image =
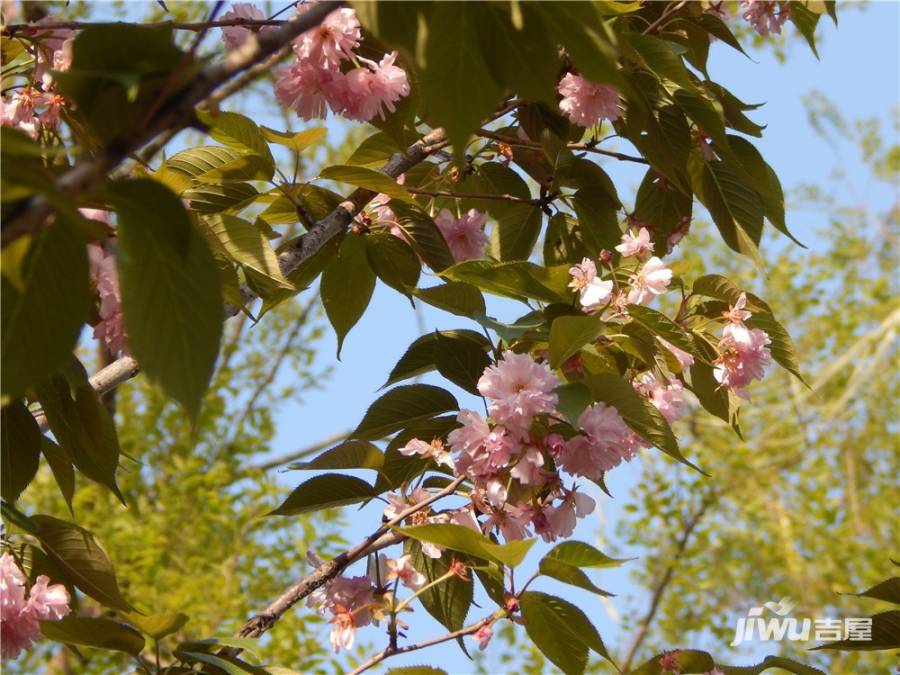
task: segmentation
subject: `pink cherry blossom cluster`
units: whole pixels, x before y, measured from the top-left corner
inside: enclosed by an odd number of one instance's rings
[[[673,274],[659,257],[652,256],[645,263],[640,264],[647,254],[653,251],[653,246],[648,229],[641,227],[636,233],[630,230],[622,236],[622,243],[615,248],[625,258],[634,257],[639,264],[629,277],[629,284],[627,288],[616,288],[613,280],[604,280],[599,276],[596,263],[588,258],[570,268],[569,273],[572,278],[569,287],[576,291],[583,311],[591,313],[601,309],[609,303],[620,314],[624,314],[628,304],[646,304],[656,297],[665,293],[672,279]],[[601,262],[608,262],[611,256],[605,250],[600,257]]]
[[[385,111],[394,112],[396,103],[411,92],[406,72],[395,64],[398,54],[394,52],[387,54],[377,63],[359,56],[352,51],[360,46],[361,30],[355,11],[349,8],[340,8],[332,12],[319,26],[304,33],[293,41],[294,63],[276,72],[275,94],[280,105],[292,109],[305,120],[327,117],[328,110],[352,120],[368,121],[377,116],[384,119]],[[234,12],[241,12],[240,16],[262,16],[258,9],[235,6]],[[299,12],[309,11],[310,3],[298,7]],[[351,62],[355,67],[343,68]]]
[[[11,555],[4,553],[0,557],[0,634],[3,638],[0,642],[0,651],[4,660],[17,658],[21,651],[30,648],[41,636],[39,620],[59,620],[70,613],[70,596],[64,585],[50,585],[48,576],[40,575],[30,589],[27,589],[27,579]]]
[[[562,98],[559,103],[559,107],[572,123],[582,127],[591,127],[600,123],[604,118],[614,122],[619,116],[619,90],[613,86],[595,83],[579,75],[572,73],[567,73],[559,82],[557,90]]]
[[[488,214],[471,209],[457,218],[447,209],[442,209],[434,219],[435,223],[446,241],[453,257],[456,262],[461,262],[466,260],[483,258],[486,245],[488,244],[489,240],[483,229]]]
[[[767,37],[773,34],[780,34],[784,24],[790,16],[789,2],[783,1],[748,0],[741,0],[742,17],[753,25],[754,29],[763,37]]]
[[[34,42],[33,50],[35,61],[34,83],[12,92],[0,100],[0,125],[17,128],[23,131],[36,141],[43,129],[54,131],[58,128],[61,120],[61,112],[66,103],[65,98],[55,91],[51,70],[62,71],[68,70],[72,61],[72,48],[75,32],[67,29],[36,29],[33,33]],[[56,20],[49,16],[37,21],[38,25]]]
[[[229,49],[236,49],[242,46],[254,31],[260,34],[273,30],[274,26],[262,26],[257,29],[241,26],[228,26],[221,29],[224,42]],[[257,7],[251,3],[233,3],[230,11],[223,13],[219,19],[224,20],[244,19],[252,21],[260,21],[266,18],[263,12]]]
[[[750,400],[745,388],[753,381],[761,379],[765,376],[765,368],[770,363],[771,355],[768,346],[771,342],[769,335],[761,329],[747,327],[744,322],[752,316],[746,309],[746,294],[742,293],[736,302],[725,315],[726,323],[718,348],[719,356],[715,362],[714,376],[719,383],[745,400]]]

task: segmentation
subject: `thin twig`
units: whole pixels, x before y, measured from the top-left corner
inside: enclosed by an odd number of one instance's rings
[[[297,450],[278,456],[255,465],[253,465],[253,469],[263,471],[282,466],[294,461],[305,458],[347,438],[349,431],[342,431],[324,438],[304,448]]]
[[[412,194],[439,197],[445,197],[463,199],[508,201],[529,204],[536,206],[541,206],[541,200],[537,199],[523,198],[507,194],[486,194],[458,193],[449,191],[435,190],[423,190],[406,186],[406,190]]]
[[[613,151],[601,149],[590,143],[576,143],[567,143],[566,147],[571,150],[590,152],[614,158],[621,161],[628,161],[648,165],[649,161],[641,157],[629,155]],[[475,133],[480,137],[498,141],[511,146],[516,146],[540,149],[544,147],[538,142],[524,140],[515,137],[507,136],[491,131],[482,129]]]

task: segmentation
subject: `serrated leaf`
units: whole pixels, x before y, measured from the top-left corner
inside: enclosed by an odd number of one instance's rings
[[[482,534],[463,526],[448,523],[421,525],[396,529],[403,535],[420,541],[434,544],[513,567],[517,566],[524,558],[536,539],[510,541],[505,544],[496,544]]]
[[[492,363],[485,351],[491,345],[486,345],[480,340],[464,339],[439,333],[436,340],[434,356],[436,369],[442,376],[468,392],[479,396],[477,384],[484,371]]]
[[[578,567],[613,567],[621,565],[631,559],[616,559],[608,556],[594,547],[586,543],[578,541],[567,541],[559,544],[546,554],[543,558],[558,560],[564,563]]]
[[[469,317],[482,316],[486,310],[484,299],[480,291],[469,283],[451,281],[434,287],[415,289],[414,295],[428,304],[458,316]]]
[[[812,650],[868,651],[900,649],[900,610],[891,610],[871,616],[871,640],[851,640],[847,639],[830,642],[812,648]]]
[[[13,401],[2,409],[0,416],[0,494],[5,501],[14,503],[35,476],[39,466],[41,451],[41,437],[40,430],[33,416],[21,401]]]
[[[2,281],[2,368],[0,379],[3,397],[7,400],[25,393],[26,389],[46,379],[66,363],[76,343],[80,330],[88,315],[91,298],[86,250],[75,226],[67,219],[60,217],[54,224],[32,240],[21,267],[21,277],[25,288],[17,289],[4,274]]]
[[[465,374],[458,372],[451,354],[444,352],[452,352],[458,345],[469,368],[465,373],[471,377],[477,364],[483,363],[487,357],[483,353],[491,346],[481,334],[468,330],[456,330],[454,331],[437,331],[423,335],[411,344],[392,370],[384,386],[436,369],[440,370],[438,359],[440,358],[445,368],[456,376]],[[478,350],[482,356],[475,356],[473,348]],[[454,381],[448,374],[441,372],[446,377]],[[439,351],[443,354],[439,357]]]
[[[391,234],[380,232],[376,232],[366,237],[366,253],[369,262],[376,275],[386,284],[401,293],[409,297],[418,282],[421,269],[421,263],[412,249],[401,239]]]
[[[754,314],[745,322],[748,327],[760,329],[767,333],[771,341],[770,352],[774,360],[805,384],[805,381],[801,374],[799,361],[794,344],[788,332],[770,313],[759,312]]]
[[[203,663],[216,667],[216,672],[221,671],[229,675],[245,675],[249,673],[255,675],[269,675],[267,670],[248,663],[236,657],[218,655],[202,652],[192,652],[180,650],[176,650],[175,654],[180,660]]]
[[[427,612],[446,628],[452,632],[462,628],[473,600],[474,583],[472,578],[462,579],[456,575],[423,592],[418,598]],[[450,568],[452,554],[442,555],[438,558],[432,558],[423,554],[419,542],[414,541],[409,544],[412,565],[425,576],[428,584],[447,573]]]
[[[337,353],[339,357],[346,336],[362,316],[369,303],[375,286],[376,276],[368,261],[365,241],[361,236],[350,235],[345,237],[337,257],[330,261],[323,271],[320,289],[320,294],[326,314],[337,335]]]
[[[160,169],[175,170],[182,172],[193,178],[213,170],[240,157],[241,153],[233,149],[216,146],[202,146],[180,151],[165,161]]]
[[[589,648],[608,660],[611,660],[597,631],[580,609],[562,599],[546,594],[528,590],[520,596],[519,600],[527,634],[546,657],[568,675],[573,674],[580,675],[586,668]]]
[[[552,303],[569,301],[572,297],[565,287],[568,282],[568,266],[544,268],[529,262],[519,261],[502,263],[486,260],[472,260],[459,263],[443,271],[442,275],[453,281],[462,281],[477,287],[486,292],[515,299],[530,298]]]
[[[354,469],[359,468],[372,469],[377,471],[381,469],[384,463],[384,455],[378,448],[369,442],[357,440],[350,440],[340,444],[326,451],[312,460],[305,462],[294,462],[287,467],[292,470]]]
[[[195,177],[195,181],[217,183],[234,181],[238,182],[252,180],[267,181],[271,179],[274,174],[274,167],[265,158],[255,154],[243,154],[221,165]]]
[[[72,510],[72,500],[74,495],[75,481],[74,470],[71,457],[55,443],[43,435],[41,441],[41,451],[50,467],[61,493],[71,514]]]
[[[454,396],[442,388],[423,384],[399,386],[385,393],[369,407],[359,425],[350,437],[366,440],[376,440],[395,432],[414,422],[431,418],[443,413],[459,410],[459,405]]]
[[[409,202],[414,202],[413,197],[393,178],[379,171],[364,167],[347,165],[332,165],[324,169],[320,174],[321,178],[349,184],[378,193],[382,193],[399,200]]]
[[[815,31],[821,14],[810,11],[800,3],[791,6],[789,18],[806,41],[817,59],[819,58],[815,40]]]
[[[281,505],[266,515],[281,515],[285,516],[313,512],[325,509],[361,502],[375,496],[375,492],[371,485],[358,478],[341,474],[327,473],[307,480],[293,490]]]
[[[593,342],[600,334],[603,324],[599,316],[593,315],[583,315],[581,316],[560,316],[553,320],[550,328],[549,351],[551,368],[557,368],[570,357],[577,353],[582,347]]]
[[[182,192],[182,197],[189,201],[191,209],[199,213],[218,213],[228,210],[235,212],[240,210],[255,200],[260,195],[254,186],[245,183],[235,182],[234,183],[212,184],[198,184],[193,187]]]
[[[401,202],[391,200],[390,206],[397,216],[399,229],[404,233],[407,240],[422,260],[434,271],[440,273],[453,264],[454,260],[445,240],[431,217],[416,208],[411,207]]]
[[[447,675],[447,671],[431,666],[419,665],[415,665],[388,669],[387,675]]]
[[[543,211],[537,206],[519,203],[513,203],[497,219],[497,223],[492,233],[492,238],[494,249],[498,254],[499,259],[503,261],[526,260],[530,257],[533,249],[540,235],[543,217]]]
[[[274,170],[274,160],[263,133],[255,122],[243,115],[233,112],[221,112],[214,114],[199,109],[196,113],[199,120],[210,127],[208,133],[212,138],[224,145],[242,152],[259,156],[272,168],[269,177]]]
[[[862,597],[867,597],[882,600],[896,604],[900,604],[900,577],[895,577],[879,583],[872,587],[855,595]]]
[[[293,290],[293,285],[285,279],[281,272],[276,254],[259,227],[249,221],[230,215],[218,214],[202,219],[211,232],[222,245],[229,256],[235,261],[261,275],[266,281],[274,286]]]
[[[189,621],[188,615],[181,613],[170,613],[172,612],[148,615],[142,615],[135,612],[132,612],[124,615],[125,618],[142,632],[157,641],[177,631]]]
[[[772,668],[782,669],[796,675],[826,675],[820,669],[805,665],[784,657],[774,656],[767,656],[761,663],[749,666],[728,666],[717,662],[717,667],[722,671],[723,675],[757,675]]]
[[[628,312],[630,317],[658,336],[666,340],[675,346],[693,355],[695,351],[694,342],[686,331],[664,314],[650,308],[639,305],[629,305]]]
[[[128,612],[134,610],[120,593],[113,566],[90,532],[76,525],[45,515],[33,515],[30,520],[38,527],[34,533],[51,559],[58,564],[68,580],[82,591],[105,606],[118,611]]]
[[[619,206],[604,190],[600,190],[595,187],[582,187],[576,191],[572,198],[572,205],[578,220],[581,236],[588,249],[590,257],[595,257],[603,248],[611,250],[620,243],[621,233],[618,223],[617,213]]]
[[[124,316],[130,349],[148,378],[159,384],[166,393],[180,402],[191,416],[196,416],[213,371],[218,352],[223,320],[221,286],[215,260],[176,196],[160,184],[146,179],[115,184],[109,192],[118,212],[118,248],[117,260]]]
[[[115,425],[106,408],[89,382],[83,366],[73,357],[64,373],[55,375],[36,389],[50,428],[64,453],[86,477],[107,487],[125,504],[124,499],[116,483],[116,471],[118,467],[120,450]]]
[[[765,210],[759,195],[753,190],[742,183],[735,173],[722,162],[713,162],[704,164],[702,171],[702,186],[698,192],[698,196],[709,211],[723,239],[728,246],[737,252],[758,260],[759,256],[757,247],[761,237]]]
[[[40,621],[41,632],[45,638],[68,644],[120,651],[135,655],[143,650],[145,643],[143,636],[132,628],[119,622],[104,618],[67,617],[57,621]]]

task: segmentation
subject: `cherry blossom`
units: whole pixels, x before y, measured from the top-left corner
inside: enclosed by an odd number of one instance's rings
[[[473,636],[478,643],[479,650],[485,650],[487,647],[493,635],[493,631],[489,623],[483,626],[482,626],[475,632]]]
[[[118,274],[114,255],[97,244],[90,244],[88,248],[91,278],[94,283],[100,301],[98,312],[100,321],[95,325],[93,335],[95,339],[103,340],[107,350],[114,355],[127,351],[127,336],[125,328]]]
[[[388,573],[385,580],[392,580],[396,579],[405,586],[413,590],[417,590],[423,586],[427,581],[426,577],[411,565],[411,555],[404,555],[394,560],[387,560]]]
[[[649,252],[652,253],[654,246],[651,240],[650,233],[646,227],[640,227],[637,234],[633,234],[631,230],[622,235],[622,243],[614,248],[624,257],[629,257],[633,256],[642,261],[645,253]]]
[[[413,439],[404,446],[398,450],[400,453],[406,456],[418,455],[424,457],[433,459],[438,464],[453,468],[453,459],[444,447],[443,443],[440,439],[436,438],[429,443],[419,439]]]
[[[354,10],[349,8],[341,8],[330,13],[320,25],[306,32],[294,41],[293,50],[300,61],[321,68],[337,68],[343,60],[352,59],[352,53],[360,44],[361,35],[360,24]],[[306,12],[314,3],[300,4],[299,12]]]
[[[27,587],[27,579],[12,556],[4,552],[0,557],[0,634],[2,638],[0,645],[0,654],[4,660],[17,658],[22,651],[28,649],[41,637],[40,620],[58,620],[70,614],[70,596],[64,585],[56,584],[50,585],[48,576],[40,575],[29,591]]]
[[[683,387],[679,381],[673,379],[667,384],[658,381],[654,375],[648,372],[643,374],[635,384],[636,389],[648,397],[651,402],[660,412],[667,422],[671,423],[684,416],[686,409],[686,404],[683,397]]]
[[[340,111],[346,118],[362,121],[372,120],[376,115],[384,120],[384,107],[390,112],[396,111],[395,103],[404,97],[409,95],[410,89],[406,72],[394,64],[397,57],[397,51],[385,55],[379,63],[362,58],[358,59],[366,66],[353,69],[345,74],[346,88]],[[338,105],[332,105],[337,112]]]
[[[603,119],[616,120],[620,114],[618,105],[619,97],[619,91],[614,87],[607,85],[595,83],[573,73],[568,73],[563,77],[558,86],[558,91],[562,98],[559,104],[560,108],[572,122],[583,127],[590,127],[600,123]]]
[[[629,304],[642,304],[650,301],[653,297],[663,294],[669,286],[673,275],[672,271],[668,269],[660,258],[654,256],[648,260],[637,274],[630,277],[631,287],[627,297]]]
[[[660,668],[663,672],[667,672],[676,675],[680,674],[679,651],[674,650],[670,651],[664,652],[659,659],[659,664]]]
[[[765,368],[770,363],[771,355],[768,346],[771,342],[769,336],[761,329],[749,329],[742,324],[729,324],[723,332],[723,337],[718,346],[719,357],[715,360],[714,376],[721,385],[733,391],[746,401],[750,398],[745,388],[754,380],[761,379],[765,376]]]
[[[265,16],[261,10],[252,3],[234,3],[231,10],[221,15],[221,20],[244,19],[257,21],[265,19]],[[221,29],[224,42],[229,49],[235,49],[241,46],[250,36],[255,30],[248,27],[238,26],[228,26]],[[264,26],[259,31],[260,33],[271,30],[274,26]]]
[[[579,293],[579,299],[584,311],[592,311],[607,301],[611,296],[614,285],[612,281],[604,281],[598,277],[595,263],[588,258],[584,258],[581,263],[570,268],[569,273],[572,277],[569,287]]]
[[[657,336],[657,340],[672,354],[683,369],[691,367],[694,363],[694,357],[686,351],[680,349],[663,338]]]
[[[290,66],[279,69],[276,74],[275,96],[282,107],[293,109],[304,120],[326,119],[331,101],[337,101],[340,108],[343,104],[340,100],[344,76],[338,71],[333,72],[302,61],[297,61]]]
[[[470,210],[456,219],[448,209],[442,209],[435,218],[434,221],[444,238],[455,261],[460,262],[472,259],[481,259],[484,255],[484,250],[489,240],[483,229],[487,215],[474,209]]]
[[[568,473],[578,476],[584,476],[595,480],[599,479],[602,473],[633,457],[639,446],[635,442],[633,436],[618,411],[602,402],[598,402],[590,406],[579,416],[578,423],[585,433],[569,440],[560,454],[559,463]]]
[[[496,364],[487,367],[477,383],[478,390],[482,395],[491,400],[488,407],[489,413],[510,430],[524,432],[529,428],[532,417],[537,414],[553,412],[559,398],[552,391],[560,384],[557,377],[546,364],[538,364],[527,354],[517,354],[508,350]]]
[[[740,0],[743,12],[742,17],[753,25],[754,29],[763,37],[767,37],[773,34],[780,34],[782,27],[790,15],[790,9],[788,3],[762,0]]]
[[[562,501],[558,504],[547,509],[544,514],[549,528],[540,534],[545,541],[553,541],[560,537],[569,537],[574,531],[577,519],[588,515],[594,511],[596,503],[591,497],[574,489],[566,491]]]

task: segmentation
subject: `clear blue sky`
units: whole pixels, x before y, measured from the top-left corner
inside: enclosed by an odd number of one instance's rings
[[[800,40],[792,40],[786,65],[779,64],[765,49],[752,54],[752,61],[718,42],[712,46],[710,75],[746,102],[767,104],[750,117],[769,126],[757,144],[788,190],[797,184],[824,182],[836,163],[833,151],[812,133],[801,98],[817,89],[833,100],[848,119],[875,116],[888,120],[897,103],[900,78],[897,29],[900,24],[900,4],[893,1],[871,3],[864,12],[840,7],[840,27],[836,30],[829,19],[820,22],[820,62]],[[353,428],[378,392],[392,366],[421,331],[470,327],[466,321],[424,306],[418,319],[405,298],[379,284],[367,313],[346,340],[340,363],[335,360],[335,338],[329,331],[319,351],[319,368],[334,365],[332,377],[318,390],[303,393],[303,401],[286,403],[275,420],[277,431],[271,455],[280,455],[312,444],[325,437]],[[635,480],[638,469],[632,465],[615,469],[606,480],[617,500],[595,493],[599,507],[593,516],[581,522],[576,537],[602,546],[605,523],[614,523]],[[607,607],[595,596],[541,581],[536,588],[560,594],[579,604],[595,622],[611,651],[620,649],[626,637],[620,634],[615,616],[626,608],[618,598],[609,599]],[[384,668],[424,662],[439,665],[452,673],[466,673],[472,667],[453,642],[424,652],[389,660]],[[816,246],[812,232],[821,225],[819,214],[792,209],[789,204],[789,227],[808,245]],[[599,586],[621,595],[640,592],[628,579],[628,566],[591,575]],[[377,503],[359,513],[349,510],[351,524],[346,535],[352,542],[364,537],[379,519]],[[625,195],[632,195],[643,171],[624,162],[605,166]],[[418,640],[442,633],[442,628],[419,609],[410,636]],[[279,128],[283,125],[271,98],[253,105],[253,118]],[[884,186],[873,186],[867,197],[875,207],[887,205],[895,196]],[[509,303],[495,303],[498,318],[513,318],[520,310]],[[282,473],[285,494],[308,474]],[[382,632],[364,628],[360,638],[382,645]],[[854,156],[843,157],[846,173],[863,170]],[[538,545],[523,566],[528,570],[547,547]],[[458,390],[454,392],[464,406],[477,407],[472,397]],[[127,8],[127,14],[139,16],[146,5]],[[481,617],[487,610],[472,609],[470,620]],[[334,134],[344,127],[333,123],[328,125]],[[429,286],[437,280],[424,278],[422,283]],[[433,377],[423,381],[446,384]],[[683,647],[690,645],[690,636],[685,636]],[[641,549],[627,552],[640,557]],[[295,130],[304,128],[298,119]]]
[[[785,66],[764,51],[752,54],[755,63],[719,43],[713,46],[710,75],[747,102],[767,104],[751,115],[754,120],[769,125],[757,145],[788,188],[803,182],[825,181],[836,161],[832,150],[812,133],[801,98],[816,89],[833,99],[847,119],[872,116],[888,119],[898,100],[899,65],[896,28],[900,25],[900,4],[893,2],[874,2],[864,11],[848,10],[839,14],[839,30],[827,20],[821,22],[820,62],[802,42],[792,41]],[[368,311],[346,340],[340,363],[334,360],[334,336],[327,335],[319,359],[334,362],[333,376],[320,390],[305,393],[303,403],[286,405],[278,419],[273,454],[281,454],[310,444],[323,437],[354,427],[364,410],[374,400],[391,367],[420,332],[420,326],[406,299],[379,284]],[[595,493],[599,507],[594,516],[583,520],[575,536],[596,544],[606,523],[614,522],[636,475],[636,466],[615,469],[607,479],[616,501]],[[625,637],[618,633],[614,610],[625,609],[613,597],[608,608],[595,596],[544,582],[536,588],[560,593],[579,604],[597,624],[607,645],[618,647]],[[422,653],[392,659],[387,666],[421,663],[437,664],[453,673],[466,673],[472,667],[454,642]],[[625,567],[593,574],[598,585],[621,595],[636,592]],[[815,246],[812,234],[821,215],[789,209],[789,225],[805,244]],[[466,327],[466,321],[423,306],[422,324],[426,330]],[[353,540],[363,537],[376,518],[377,506],[352,515],[349,537]],[[636,186],[643,172],[615,162],[606,168],[621,187]],[[418,611],[412,638],[439,635],[440,626]],[[894,197],[888,188],[878,186],[868,196],[874,204],[885,205]],[[854,157],[845,157],[845,171],[863,170]],[[534,565],[544,548],[537,545],[524,566]],[[302,478],[299,474],[284,474],[285,486],[292,486]],[[497,309],[511,319],[514,308],[501,303]],[[470,620],[480,617],[484,611],[473,608]],[[371,639],[382,639],[373,629],[367,629]],[[461,403],[468,396],[456,390]],[[633,194],[633,190],[622,189],[622,194]],[[628,553],[640,557],[640,549]]]

